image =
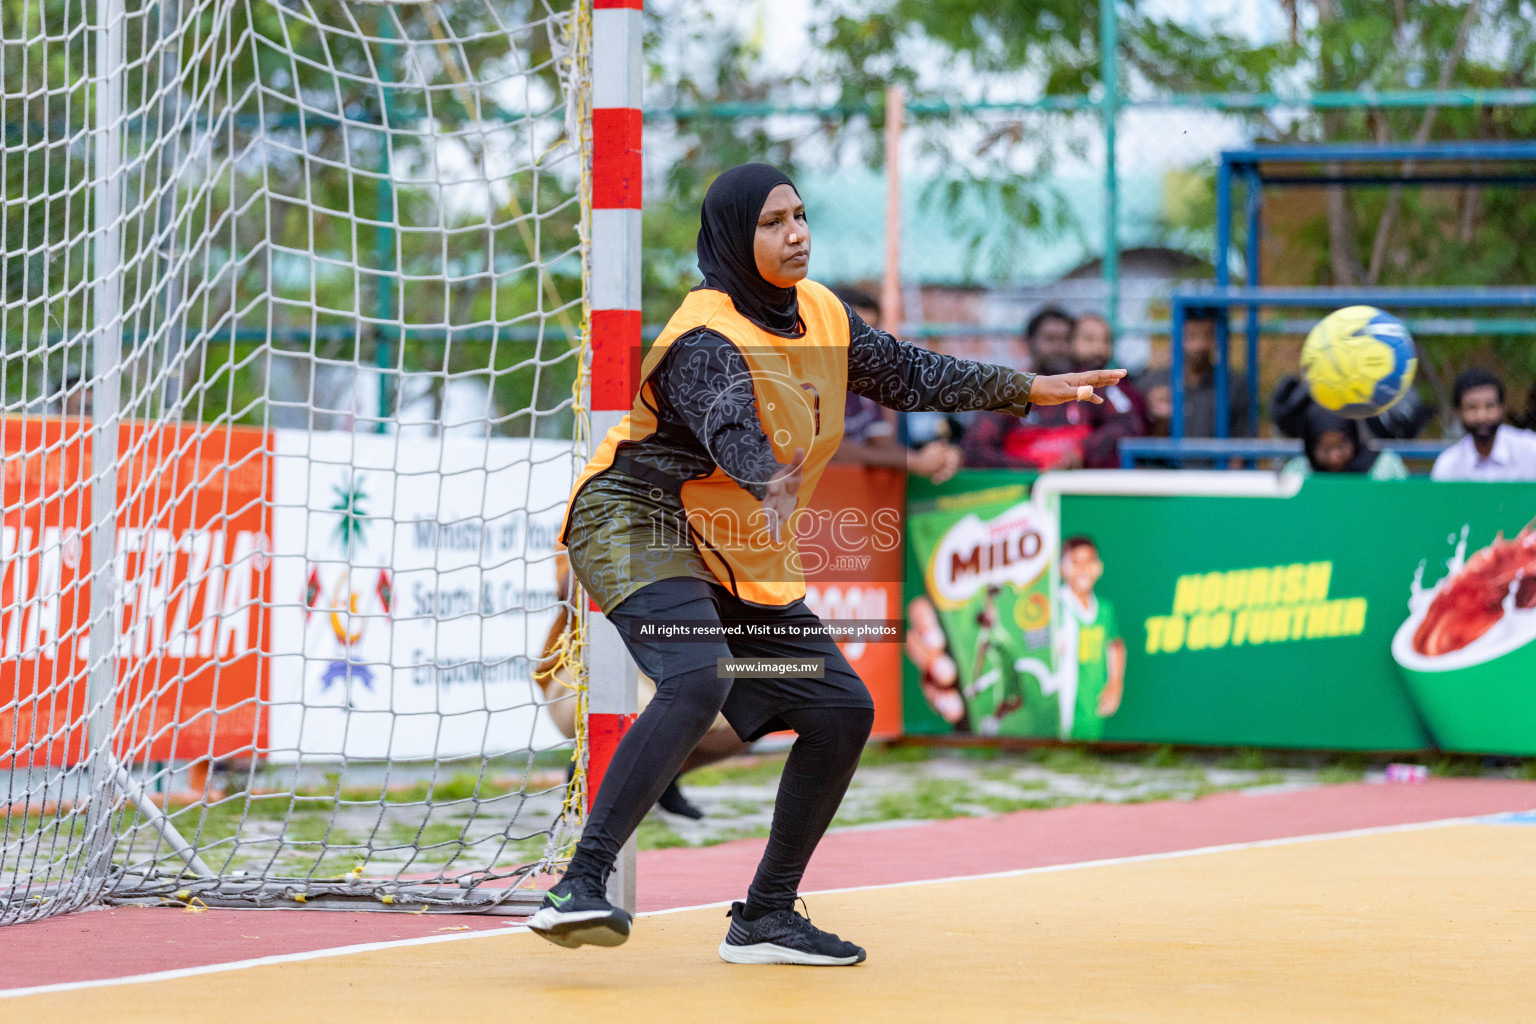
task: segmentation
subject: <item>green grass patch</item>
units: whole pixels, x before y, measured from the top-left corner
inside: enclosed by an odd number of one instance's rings
[[[242,818],[243,800],[232,799],[201,808],[193,807],[174,812],[169,816],[174,826],[188,842],[201,847],[217,841],[234,837],[238,832]]]
[[[387,834],[391,842],[398,845],[424,847],[445,843],[456,843],[463,840],[463,825],[446,822],[429,823],[425,824],[398,821],[388,824]]]
[[[753,839],[766,838],[769,834],[769,827],[764,825],[747,828],[730,829],[715,834],[706,839],[701,845],[709,846],[740,839]]]
[[[1007,797],[990,794],[978,794],[970,801],[996,813],[1011,813],[1017,811],[1047,809],[1076,803],[1087,802],[1081,798],[1067,796],[1029,797]]]
[[[436,804],[477,799],[488,800],[513,792],[517,787],[516,781],[504,778],[495,778],[471,772],[460,772],[449,777],[423,781],[382,792],[378,789],[359,787],[346,789],[343,793],[344,800],[365,802],[382,802],[390,804],[430,802]]]
[[[69,846],[83,841],[86,833],[86,821],[83,811],[60,817],[51,815],[11,813],[0,825],[6,845],[25,844],[29,853],[53,845],[57,854],[63,854]],[[122,829],[121,822],[116,828]]]
[[[1229,757],[1218,763],[1220,767],[1236,770],[1249,771],[1260,771],[1269,767],[1269,760],[1264,751],[1253,748],[1243,748],[1236,751]]]
[[[675,848],[690,845],[687,840],[663,823],[649,817],[642,821],[636,835],[638,848],[642,850]]]
[[[1164,745],[1157,748],[1145,759],[1144,763],[1147,767],[1158,768],[1176,768],[1185,766],[1185,758],[1171,746]]]
[[[498,866],[529,864],[535,862],[542,858],[548,837],[541,835],[534,837],[508,842],[496,859]]]
[[[1320,769],[1317,774],[1318,781],[1327,784],[1357,782],[1363,778],[1365,769],[1362,759],[1353,755],[1346,755]]]
[[[1047,770],[1058,773],[1085,776],[1096,776],[1106,774],[1111,770],[1109,765],[1082,747],[1053,747],[1038,749],[1030,752],[1029,759],[1039,764]]]
[[[764,805],[757,802],[740,799],[731,799],[723,802],[723,808],[737,816],[745,816],[759,813],[765,809]]]
[[[978,769],[975,774],[977,778],[984,781],[1005,783],[1017,788],[1030,790],[1050,788],[1049,780],[1038,778],[1018,778],[1022,766],[1019,762],[1013,764],[990,766]]]
[[[914,780],[910,785],[880,793],[873,803],[853,817],[837,822],[843,825],[865,824],[893,820],[941,820],[972,815],[969,805],[974,805],[976,796],[970,784],[962,780],[928,778]]]
[[[416,849],[416,862],[421,863],[439,864],[454,860],[464,855],[465,847],[456,843],[446,845],[436,846],[426,846]]]
[[[326,814],[297,814],[288,821],[284,830],[284,838],[290,842],[311,842],[324,840],[333,843],[339,843],[338,836],[340,830],[333,828],[331,820]]]
[[[786,755],[774,755],[750,759],[731,759],[703,767],[689,773],[685,778],[686,785],[703,787],[736,784],[746,784],[776,782],[782,773]]]
[[[934,748],[915,744],[895,744],[881,743],[866,746],[860,758],[860,767],[874,767],[920,763],[932,760],[936,754]]]

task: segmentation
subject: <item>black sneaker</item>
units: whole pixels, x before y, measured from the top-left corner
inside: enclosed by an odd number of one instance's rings
[[[815,927],[808,918],[791,909],[776,910],[751,921],[744,919],[744,902],[732,903],[728,916],[731,920],[727,936],[719,948],[719,956],[726,962],[740,964],[784,964],[830,966],[852,965],[865,961],[866,953],[864,949]]]
[[[574,948],[587,944],[609,947],[622,945],[630,935],[632,918],[629,913],[612,905],[607,899],[601,882],[586,876],[565,877],[547,892],[541,907],[528,921],[529,929],[554,943],[569,948]]]
[[[680,789],[677,778],[674,778],[667,788],[658,799],[657,804],[664,811],[692,820],[700,820],[705,816],[703,811],[688,801]]]

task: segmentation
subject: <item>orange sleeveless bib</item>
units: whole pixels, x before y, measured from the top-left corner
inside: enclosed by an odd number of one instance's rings
[[[741,353],[750,371],[761,424],[779,462],[788,465],[796,448],[805,448],[802,483],[798,491],[796,513],[782,531],[783,541],[774,544],[761,503],[716,466],[708,477],[681,482],[681,497],[694,543],[717,580],[743,601],[770,606],[785,606],[805,596],[805,584],[793,530],[798,513],[808,505],[818,481],[843,437],[850,321],[843,305],[826,287],[807,280],[797,284],[799,312],[807,330],[802,338],[788,339],[765,332],[737,312],[727,294],[712,290],[691,291],[642,362],[640,391],[630,412],[610,431],[576,481],[572,499],[591,478],[611,467],[622,445],[651,436],[658,427],[649,377],[677,338],[704,326],[729,339]],[[569,504],[562,537],[569,528]]]

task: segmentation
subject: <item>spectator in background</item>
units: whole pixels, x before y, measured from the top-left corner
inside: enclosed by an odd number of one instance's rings
[[[1059,368],[1071,373],[1072,356],[1071,335],[1075,325],[1075,319],[1057,307],[1048,306],[1039,310],[1026,322],[1025,329],[1026,353],[1033,363],[1029,368],[1035,372],[1046,374],[1052,373],[1051,368]]]
[[[1527,392],[1524,414],[1518,417],[1511,417],[1511,422],[1514,426],[1529,430],[1536,431],[1536,381],[1533,382]]]
[[[1183,436],[1195,438],[1216,437],[1215,363],[1217,314],[1203,310],[1190,310],[1186,318],[1184,336],[1184,387]],[[1171,378],[1169,372],[1159,370],[1145,373],[1138,382],[1147,403],[1150,435],[1171,437],[1172,399]],[[1229,369],[1228,393],[1229,437],[1244,437],[1253,435],[1252,412],[1249,407],[1246,375]]]
[[[1301,416],[1301,437],[1305,454],[1290,459],[1282,469],[1282,473],[1307,476],[1314,472],[1335,474],[1339,473],[1362,474],[1373,480],[1405,480],[1409,474],[1398,453],[1388,450],[1376,450],[1368,445],[1363,437],[1359,421],[1343,417],[1311,401]]]
[[[843,440],[832,458],[833,462],[900,468],[940,484],[961,468],[961,454],[958,447],[944,439],[933,439],[913,451],[897,440],[897,413],[849,391],[845,400]],[[851,289],[836,289],[835,294],[867,324],[878,329],[882,327],[879,303],[866,293]]]
[[[1185,436],[1215,437],[1216,423],[1215,358],[1217,340],[1217,312],[1193,309],[1185,320]],[[1228,384],[1229,437],[1247,437],[1254,433],[1245,374],[1232,371],[1229,365]]]
[[[92,396],[90,388],[79,372],[68,372],[61,381],[53,400],[48,403],[50,414],[79,418],[89,418],[92,413]]]
[[[1023,419],[996,412],[979,412],[960,440],[966,467],[991,467],[1044,470],[1081,468],[1084,464],[1084,443],[1095,427],[1090,413],[1084,409],[1061,406],[1035,406]],[[1026,324],[1024,344],[1018,354],[1018,362],[1041,374],[1071,373],[1074,369],[1070,338],[1075,320],[1056,307],[1047,307],[1036,312]]]
[[[1437,457],[1431,475],[1436,480],[1493,481],[1536,481],[1536,433],[1505,424],[1505,390],[1501,380],[1486,370],[1472,369],[1462,373],[1454,383],[1453,396],[1458,417],[1467,434]]]
[[[1166,369],[1145,370],[1138,378],[1136,386],[1144,397],[1147,436],[1164,437],[1171,436],[1172,400],[1171,377]]]
[[[1125,380],[1100,392],[1105,403],[1091,407],[1090,422],[1097,424],[1083,443],[1083,462],[1086,468],[1117,468],[1119,464],[1119,442],[1122,438],[1140,436],[1146,433],[1146,410],[1144,398],[1134,386]],[[1113,335],[1107,320],[1099,314],[1082,315],[1075,323],[1070,338],[1071,353],[1076,370],[1104,369],[1110,367],[1114,353]]]

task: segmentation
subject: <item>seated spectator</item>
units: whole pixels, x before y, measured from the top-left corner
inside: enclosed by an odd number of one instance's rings
[[[1169,372],[1163,368],[1143,372],[1137,379],[1136,388],[1142,394],[1145,405],[1145,436],[1169,438],[1172,416],[1172,391]],[[1180,468],[1182,462],[1174,459],[1142,457],[1135,462],[1136,467],[1173,469]]]
[[[1083,444],[1084,465],[1088,468],[1117,468],[1119,464],[1119,440],[1146,434],[1145,399],[1129,381],[1123,381],[1100,392],[1105,402],[1088,410],[1091,421],[1097,424]],[[1113,334],[1105,317],[1089,313],[1079,318],[1074,325],[1070,341],[1074,368],[1079,371],[1104,369],[1110,367],[1114,353]]]
[[[1405,464],[1395,451],[1374,449],[1363,439],[1360,421],[1346,418],[1311,401],[1300,418],[1304,455],[1294,457],[1285,464],[1281,472],[1305,477],[1314,472],[1334,474],[1342,473],[1361,474],[1372,480],[1405,480],[1408,474]]]
[[[1524,414],[1518,417],[1511,417],[1511,422],[1514,426],[1529,430],[1536,431],[1536,381],[1533,381],[1527,393]]]
[[[1368,418],[1362,421],[1371,435],[1385,439],[1410,440],[1416,438],[1435,417],[1433,408],[1425,403],[1417,390],[1409,389],[1380,416]]]
[[[833,462],[900,468],[938,483],[948,480],[961,466],[961,454],[958,447],[944,439],[933,439],[912,451],[897,440],[897,413],[850,391],[845,398],[843,439],[832,458]],[[881,317],[878,302],[866,293],[851,289],[839,289],[835,292],[866,325],[881,329]]]
[[[92,412],[92,404],[93,398],[91,388],[79,372],[73,371],[66,373],[49,403],[48,412],[55,415],[90,418]]]
[[[1431,475],[1436,480],[1493,481],[1536,481],[1536,433],[1505,424],[1505,393],[1502,381],[1487,370],[1471,369],[1459,375],[1454,384],[1453,396],[1458,417],[1466,434],[1437,457]]]
[[[1184,341],[1183,438],[1211,438],[1216,436],[1215,362],[1217,314],[1202,310],[1190,310],[1186,316]],[[1168,369],[1146,370],[1135,383],[1145,397],[1147,436],[1172,437],[1173,393],[1171,373]],[[1249,405],[1246,375],[1229,368],[1228,393],[1228,438],[1253,436],[1252,412]],[[1142,466],[1209,468],[1215,464],[1210,459],[1172,459],[1141,462]],[[1234,458],[1228,461],[1228,468],[1242,469],[1242,459]]]
[[[1143,396],[1145,408],[1146,435],[1156,437],[1171,437],[1172,405],[1171,377],[1167,369],[1154,369],[1145,371],[1137,377],[1136,388]]]
[[[1184,387],[1183,436],[1195,438],[1216,437],[1215,359],[1217,314],[1208,311],[1192,310],[1187,315],[1184,334]],[[1171,436],[1172,399],[1171,378],[1167,371],[1160,370],[1144,373],[1138,383],[1148,405],[1149,423],[1149,433],[1155,436]],[[1252,414],[1249,406],[1246,374],[1229,369],[1228,400],[1229,423],[1228,438],[1253,436]]]
[[[960,440],[966,467],[993,467],[1042,470],[1079,468],[1084,465],[1084,442],[1094,429],[1091,411],[1103,406],[1070,403],[1062,406],[1035,406],[1024,419],[997,412],[978,412]],[[1018,362],[1041,374],[1073,373],[1074,367],[1070,341],[1074,320],[1056,307],[1047,307],[1032,315],[1026,326],[1024,342],[1018,354]]]

